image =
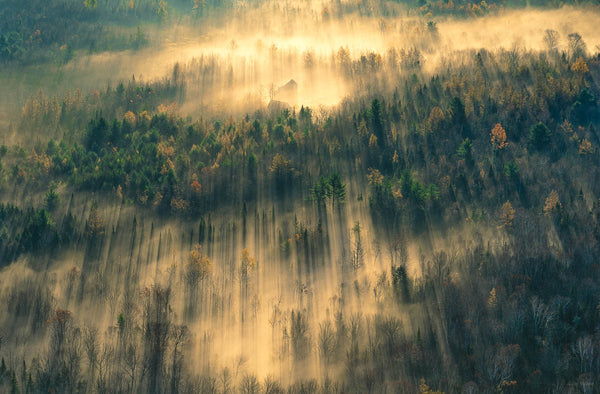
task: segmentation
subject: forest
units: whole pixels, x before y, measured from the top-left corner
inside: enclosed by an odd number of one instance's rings
[[[224,0],[0,0],[0,301],[0,391],[14,393],[593,393],[600,391],[600,35],[596,29],[600,11],[598,2],[322,0]]]

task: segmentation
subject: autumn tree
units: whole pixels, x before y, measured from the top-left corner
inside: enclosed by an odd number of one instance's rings
[[[85,232],[86,237],[91,240],[98,239],[104,235],[105,227],[105,221],[99,213],[96,202],[92,206],[88,219],[86,223]]]
[[[186,284],[191,288],[196,288],[200,281],[204,280],[212,271],[212,264],[209,258],[202,253],[202,246],[197,243],[189,253],[185,273]]]
[[[293,168],[291,165],[291,161],[281,154],[277,153],[272,160],[272,164],[270,169],[275,178],[275,182],[276,186],[278,192],[284,192],[284,187],[291,181],[291,177],[293,173]]]
[[[595,151],[594,150],[590,141],[584,138],[579,143],[579,149],[578,151],[580,155],[586,155],[591,154]]]
[[[256,265],[256,258],[251,256],[250,253],[247,248],[244,248],[241,253],[241,264],[240,273],[242,277],[242,278],[247,280],[249,273]]]
[[[184,272],[184,280],[186,287],[185,309],[187,317],[193,317],[197,313],[200,300],[201,299],[199,285],[212,273],[212,264],[209,258],[202,253],[202,246],[197,243],[189,253]]]
[[[561,205],[558,194],[556,190],[552,190],[546,199],[544,204],[543,211],[545,215],[550,215],[555,212],[560,211],[561,207]]]
[[[576,62],[572,64],[571,69],[575,73],[583,75],[584,74],[589,73],[589,69],[586,63],[583,58],[584,57],[579,57],[577,61]]]
[[[515,215],[515,211],[510,202],[506,201],[500,208],[498,213],[499,227],[504,228],[508,228],[508,229],[512,228],[513,222]]]
[[[506,133],[504,129],[499,122],[493,128],[490,134],[491,136],[491,142],[493,147],[500,150],[505,148],[509,144],[506,142],[507,138]]]

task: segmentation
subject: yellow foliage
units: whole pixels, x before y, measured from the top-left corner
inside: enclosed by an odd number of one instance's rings
[[[163,196],[160,192],[157,192],[155,195],[154,201],[153,202],[153,206],[157,206],[162,202]]]
[[[552,190],[547,198],[546,198],[543,210],[545,215],[548,215],[557,210],[561,208],[561,205],[558,194],[556,190]]]
[[[172,159],[167,158],[166,162],[163,165],[160,172],[163,175],[169,172],[169,170],[174,170],[175,168],[174,163],[170,160]]]
[[[256,258],[251,256],[247,248],[244,248],[241,253],[241,270],[240,268],[241,276],[245,279],[247,279],[249,271],[253,269],[256,265]]]
[[[490,295],[488,301],[488,305],[493,308],[497,306],[497,298],[496,291],[495,287],[490,291]]]
[[[160,156],[161,155],[167,157],[172,157],[174,153],[174,148],[163,141],[164,142],[160,142],[157,146],[157,150]]]
[[[124,115],[124,121],[125,119],[128,123],[133,124],[135,123],[136,118],[135,114],[131,111],[127,111]]]
[[[425,379],[423,378],[422,378],[419,385],[419,392],[422,394],[443,394],[443,392],[431,389],[426,383]]]
[[[584,155],[585,155],[593,153],[593,148],[591,142],[586,139],[582,139],[580,142],[579,147],[579,154]]]
[[[576,73],[581,74],[585,74],[589,72],[589,69],[586,63],[581,56],[580,58],[571,66],[571,70]]]
[[[440,107],[436,106],[432,108],[432,109],[429,116],[429,121],[430,127],[434,130],[438,128],[441,124],[444,121],[445,117],[444,113]]]
[[[194,285],[198,283],[197,282],[202,280],[209,276],[212,271],[212,264],[207,256],[202,254],[202,247],[200,244],[196,244],[193,249],[189,252],[188,259],[188,263],[186,267],[186,279],[190,285]]]
[[[360,137],[364,137],[368,135],[368,131],[366,123],[367,122],[363,119],[359,125],[357,132],[358,133]]]
[[[35,150],[32,150],[31,159],[34,165],[36,165],[43,171],[41,172],[48,173],[52,169],[53,165],[52,159],[44,152],[43,152],[38,155]]]
[[[376,136],[373,134],[371,134],[369,140],[369,148],[377,148],[378,144],[378,140]]]
[[[501,207],[498,214],[500,225],[499,227],[508,227],[508,228],[512,227],[513,222],[515,214],[515,211],[510,202],[506,201]]]
[[[370,185],[379,186],[383,184],[384,177],[383,176],[378,169],[370,168],[369,167],[367,178]]]
[[[123,199],[122,188],[122,187],[120,184],[117,188],[116,193],[118,199],[121,200]]]
[[[282,155],[278,153],[278,154],[275,155],[273,159],[271,168],[271,172],[275,173],[278,175],[284,175],[291,170],[291,165],[290,167],[291,162],[288,160]]]
[[[565,119],[563,123],[561,124],[561,128],[564,132],[568,134],[572,134],[573,132],[572,126],[570,122],[569,121]]]

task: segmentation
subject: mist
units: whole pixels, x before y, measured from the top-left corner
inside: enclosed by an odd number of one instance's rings
[[[140,37],[128,50],[94,51],[80,47],[64,60],[37,64],[2,63],[0,108],[0,296],[7,308],[0,311],[0,387],[24,391],[150,392],[427,392],[432,387],[451,392],[561,391],[568,387],[597,389],[598,355],[597,277],[599,176],[598,91],[600,36],[598,7],[588,5],[553,8],[495,8],[481,16],[425,13],[423,7],[387,2],[263,2],[225,4],[174,2],[143,3],[160,16],[156,22],[137,18],[122,28]],[[86,3],[91,10],[113,3]]]

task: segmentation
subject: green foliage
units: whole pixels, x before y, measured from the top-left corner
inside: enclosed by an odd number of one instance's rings
[[[458,158],[460,159],[464,159],[467,161],[472,161],[473,148],[473,144],[469,138],[465,138],[461,143],[456,153]]]
[[[519,175],[520,169],[517,163],[513,160],[512,160],[506,164],[503,169],[504,174],[508,179],[513,181],[518,179]]]
[[[56,184],[51,184],[50,188],[46,194],[44,199],[45,201],[45,206],[48,211],[52,212],[58,205],[60,201],[60,198],[56,192]]]
[[[96,8],[97,6],[97,0],[84,0],[84,4],[87,8],[92,9]]]
[[[73,56],[75,50],[118,50],[142,47],[147,41],[140,30],[135,34],[122,33],[131,23],[151,16],[155,19],[164,17],[162,10],[166,10],[166,3],[161,0],[140,0],[132,2],[134,9],[123,7],[123,2],[111,1],[98,3],[98,0],[59,0],[53,1],[31,0],[22,1],[4,0],[0,9],[0,62],[18,62],[26,64],[36,64],[52,61],[60,64],[69,61]],[[108,17],[114,23],[120,21],[125,29],[117,28],[105,22]]]
[[[327,177],[320,176],[319,180],[310,190],[310,199],[320,203],[330,199],[334,202],[340,203],[344,203],[346,198],[346,187],[341,178],[340,174],[336,172]]]
[[[396,295],[401,300],[407,303],[410,299],[409,278],[406,269],[405,265],[401,265],[392,269],[392,285]]]
[[[373,133],[378,139],[381,143],[385,143],[384,136],[384,129],[383,110],[381,102],[377,99],[372,99],[371,105],[369,113],[369,117],[371,129]]]
[[[530,128],[528,136],[528,140],[532,147],[538,150],[542,150],[546,148],[550,144],[551,140],[551,133],[547,126],[541,122],[539,122]]]
[[[363,207],[362,192],[368,185],[369,213],[375,225],[364,232],[358,224],[350,229],[343,208],[322,216],[314,228],[296,223],[287,235],[284,228],[272,243],[273,253],[287,263],[280,267],[299,277],[320,275],[317,261],[339,259],[357,272],[344,272],[340,295],[331,299],[335,321],[321,330],[316,346],[311,313],[294,311],[272,323],[272,331],[281,333],[280,359],[301,370],[320,353],[322,364],[336,364],[343,373],[338,391],[381,392],[397,389],[431,391],[429,385],[448,391],[497,391],[544,392],[563,387],[582,387],[594,373],[594,363],[580,363],[585,349],[593,349],[600,322],[598,274],[599,224],[597,149],[579,155],[580,140],[596,144],[595,96],[599,63],[587,57],[590,76],[575,74],[567,57],[523,53],[513,59],[508,54],[479,52],[469,64],[451,65],[441,74],[430,77],[415,72],[393,93],[384,89],[375,96],[352,98],[326,116],[313,117],[309,109],[269,114],[261,111],[238,119],[184,119],[157,110],[160,104],[169,105],[181,90],[171,80],[142,86],[132,81],[103,92],[65,99],[59,114],[41,93],[30,100],[31,122],[23,122],[22,130],[41,130],[52,117],[64,138],[36,144],[35,150],[18,146],[0,150],[8,190],[36,195],[18,206],[0,203],[0,260],[4,265],[27,253],[42,257],[111,240],[109,255],[123,234],[121,219],[109,230],[96,206],[82,218],[79,209],[65,212],[57,193],[93,194],[108,204],[132,204],[154,223],[176,219],[183,223],[223,211],[243,212],[243,220],[232,222],[231,233],[218,227],[216,237],[244,238],[252,228],[252,208],[272,204],[271,213],[255,211],[258,233],[271,233],[280,213],[289,215],[310,186],[310,200]],[[166,328],[171,315],[167,289],[146,289],[144,315],[124,311],[130,301],[125,299],[123,313],[116,316],[119,350],[106,352],[108,375],[120,377],[129,360],[136,360],[135,382],[155,379],[136,391],[185,391],[176,381],[170,390],[160,386],[158,381],[195,379],[190,369],[181,375],[170,371],[185,363],[175,347],[175,331]],[[44,367],[29,367],[28,377],[19,380],[19,388],[35,387],[28,391],[82,391],[98,383],[98,370],[81,373],[81,389],[45,385]],[[418,251],[420,275],[413,279],[405,266],[408,254],[392,241],[399,232],[417,236],[409,241]],[[510,132],[510,143],[501,154],[490,148],[489,125],[501,122]],[[451,255],[430,250],[437,235],[459,240],[463,228],[469,232],[468,242],[460,242]],[[168,257],[163,251],[139,252],[140,232],[132,233],[130,261]],[[389,266],[377,281],[354,281],[363,266],[372,271],[371,258]],[[181,242],[204,242],[214,254],[215,230],[202,219],[202,230]],[[345,303],[373,301],[372,316],[347,317]],[[35,310],[16,291],[4,293],[12,317],[19,308]],[[408,317],[424,308],[435,313],[418,314],[409,331],[394,314],[400,301]],[[104,292],[100,276],[81,281],[80,292]],[[302,282],[293,295],[311,304],[313,294]],[[343,240],[328,240],[328,231],[339,222],[344,228]],[[346,70],[353,77],[367,78],[374,71],[360,71],[359,60]],[[210,378],[188,384],[184,389],[210,391]],[[85,253],[86,274],[97,271],[94,253]],[[220,304],[219,285],[202,289]],[[322,206],[303,207],[309,217],[322,214]],[[556,145],[552,155],[528,154],[526,148],[547,151]],[[334,256],[333,241],[343,244],[344,252]],[[249,378],[240,382],[254,391],[257,382]],[[432,115],[443,122],[431,133]],[[211,304],[205,316],[224,311]],[[14,371],[8,371],[5,388],[9,390]],[[110,257],[100,268],[110,273]],[[295,388],[317,387],[301,381]],[[51,303],[39,303],[40,315]],[[230,280],[237,280],[233,265]],[[177,284],[177,273],[168,278]]]

